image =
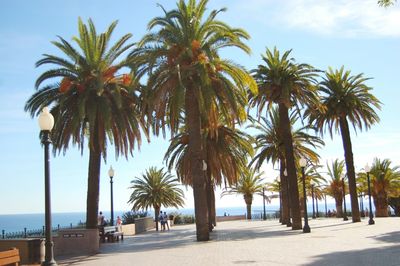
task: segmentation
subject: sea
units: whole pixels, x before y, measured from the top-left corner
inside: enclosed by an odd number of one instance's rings
[[[25,227],[28,230],[42,229],[45,223],[45,217],[44,213],[34,213],[30,214],[12,214],[0,215],[0,236],[3,229],[5,233],[24,231]],[[74,226],[86,221],[86,212],[52,212],[52,227],[58,227],[56,226],[65,227]],[[217,216],[232,215],[244,215],[246,212],[246,206],[241,206],[239,207],[222,207],[216,208]],[[161,210],[167,212],[167,214],[174,213],[185,215],[194,215],[194,209],[190,208],[186,208],[174,209],[169,208]],[[272,214],[279,210],[279,205],[266,205],[266,210],[267,214]],[[263,206],[252,206],[252,214],[259,214],[263,212]],[[114,211],[114,220],[118,216],[122,217],[123,213],[128,211]],[[325,207],[323,203],[319,203],[319,212],[325,212]],[[106,219],[110,219],[110,212],[104,210],[103,213]],[[327,208],[333,210],[335,207],[334,203],[328,203]],[[312,204],[308,204],[308,213],[312,212]],[[150,216],[154,216],[154,212],[150,209],[147,214]],[[346,208],[350,211],[350,206]]]

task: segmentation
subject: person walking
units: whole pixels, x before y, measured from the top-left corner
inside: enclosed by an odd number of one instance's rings
[[[165,231],[165,225],[164,216],[162,211],[160,211],[159,218],[159,219],[161,226],[161,231]]]
[[[163,215],[164,227],[164,231],[165,229],[165,224],[167,227],[169,231],[170,229],[168,221],[168,216],[165,211]]]

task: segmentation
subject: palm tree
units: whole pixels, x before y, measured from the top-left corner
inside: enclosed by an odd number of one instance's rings
[[[369,92],[373,89],[364,83],[369,79],[363,77],[363,74],[352,76],[350,71],[345,71],[343,65],[340,70],[332,70],[330,67],[319,86],[319,91],[321,95],[321,102],[318,108],[312,107],[307,110],[310,122],[320,129],[321,135],[327,128],[332,138],[333,130],[340,131],[342,138],[350,194],[351,200],[352,222],[360,222],[360,216],[357,193],[352,147],[349,126],[349,121],[355,129],[366,129],[370,128],[372,124],[379,122],[379,118],[373,107],[380,109],[381,102]]]
[[[207,166],[206,172],[208,208],[210,221],[209,222],[210,230],[212,230],[212,225],[216,225],[215,208],[215,202],[214,187],[219,186],[223,183],[230,186],[237,182],[239,178],[240,170],[246,167],[247,163],[247,157],[253,155],[253,150],[251,145],[250,136],[239,130],[222,125],[220,125],[213,129],[207,128],[207,126],[203,127],[202,134],[203,145],[205,153],[204,160]],[[193,182],[189,167],[190,159],[188,151],[187,133],[180,133],[173,138],[169,147],[165,155],[165,159],[170,170],[175,166],[178,177],[183,184],[192,186]]]
[[[73,38],[80,49],[75,48],[63,38],[59,37],[59,41],[54,41],[53,44],[64,53],[65,58],[47,54],[36,63],[37,67],[44,65],[51,65],[55,68],[46,71],[39,76],[36,82],[37,92],[32,95],[25,105],[25,111],[30,112],[32,116],[37,115],[44,106],[52,105],[51,111],[55,119],[55,124],[52,135],[54,152],[66,152],[70,144],[77,145],[82,152],[87,138],[90,156],[89,160],[86,228],[97,228],[97,219],[99,196],[99,181],[101,157],[106,160],[107,143],[113,144],[117,155],[127,155],[133,152],[135,143],[141,144],[141,129],[146,133],[143,121],[140,117],[140,99],[138,95],[139,87],[131,75],[118,73],[130,62],[123,58],[118,62],[116,62],[124,52],[129,50],[133,44],[126,44],[131,34],[125,35],[110,47],[110,39],[118,22],[113,22],[104,33],[97,34],[93,23],[90,19],[87,26],[79,18],[79,36]],[[49,85],[41,86],[44,82],[58,78],[58,82]]]
[[[388,217],[388,207],[389,203],[388,201],[389,197],[400,197],[400,170],[399,166],[391,167],[391,161],[388,159],[381,160],[375,157],[370,171],[371,187],[371,192],[376,210],[376,217]],[[367,183],[367,178],[365,173],[358,173],[358,181],[364,186],[361,186],[365,188]]]
[[[133,191],[128,202],[129,203],[133,204],[132,210],[136,211],[142,209],[147,210],[149,208],[153,208],[155,212],[156,228],[158,232],[158,219],[161,206],[178,208],[184,206],[184,193],[179,187],[178,179],[177,179],[168,172],[164,172],[163,168],[159,169],[155,167],[151,167],[140,177],[136,177],[131,182],[132,185],[130,187]]]
[[[159,134],[160,128],[165,132],[166,125],[170,128],[172,134],[176,134],[184,120],[188,139],[188,151],[190,155],[190,172],[193,177],[193,189],[195,205],[196,227],[197,241],[209,241],[209,233],[206,191],[205,186],[206,180],[203,170],[203,152],[201,131],[202,119],[209,119],[208,112],[215,109],[215,113],[220,114],[230,121],[242,120],[245,116],[244,106],[247,102],[246,91],[247,86],[256,92],[256,85],[250,75],[241,67],[228,60],[219,57],[219,51],[225,47],[237,47],[249,54],[250,49],[243,43],[242,39],[248,39],[249,35],[243,30],[230,27],[221,21],[216,20],[216,16],[226,9],[214,10],[206,17],[205,13],[208,0],[189,0],[187,5],[184,0],[180,0],[177,4],[177,8],[171,11],[164,10],[164,16],[155,18],[148,24],[150,30],[158,28],[155,32],[145,35],[139,44],[141,48],[130,54],[138,66],[140,76],[148,74],[149,79],[147,84],[149,101],[146,108],[154,126],[155,133]]]
[[[284,173],[285,167],[285,155],[283,141],[279,133],[280,121],[277,108],[272,108],[268,113],[269,120],[265,117],[261,117],[261,121],[257,122],[256,120],[252,119],[253,124],[248,127],[253,128],[259,132],[255,137],[255,149],[258,151],[250,163],[250,165],[255,164],[256,169],[259,170],[264,162],[280,163],[280,172],[282,203],[282,224],[287,224],[289,217],[289,198],[288,193],[287,178]],[[290,117],[290,122],[292,130],[293,144],[294,151],[296,159],[301,157],[299,156],[304,156],[316,163],[319,161],[319,156],[312,148],[316,148],[324,144],[324,143],[319,137],[308,134],[307,131],[313,129],[308,126],[304,126],[295,130],[292,129],[298,118],[294,112]]]
[[[237,194],[242,194],[244,198],[246,204],[247,212],[247,219],[251,219],[251,207],[253,199],[254,194],[260,195],[265,196],[268,201],[270,199],[263,194],[263,190],[266,186],[266,183],[263,183],[262,175],[265,174],[262,172],[257,174],[255,169],[243,169],[241,176],[237,183],[230,187],[226,189],[222,192],[221,197],[226,195]]]
[[[337,158],[336,160],[332,162],[331,166],[327,165],[328,172],[327,173],[330,178],[327,188],[327,194],[334,198],[335,199],[336,209],[336,217],[338,218],[342,217],[343,213],[342,207],[343,201],[343,186],[342,179],[344,176],[344,161],[339,161]]]
[[[292,195],[290,204],[293,218],[292,229],[298,230],[302,228],[301,218],[299,204],[299,198],[296,169],[293,146],[289,113],[289,108],[308,105],[317,101],[316,89],[313,85],[315,83],[316,71],[309,65],[296,63],[293,58],[289,58],[291,50],[285,52],[281,57],[278,50],[275,47],[273,52],[267,49],[266,54],[262,58],[265,64],[259,66],[253,71],[254,77],[258,85],[259,92],[257,96],[250,93],[250,102],[251,106],[257,105],[258,113],[258,117],[267,104],[269,108],[274,103],[278,105],[280,124],[279,132],[284,145],[286,164],[290,194]]]

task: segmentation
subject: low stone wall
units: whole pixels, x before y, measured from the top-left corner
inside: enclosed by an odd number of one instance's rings
[[[135,225],[136,224],[125,224],[127,225],[122,225],[122,231],[124,234],[124,236],[134,235],[136,234]]]
[[[26,239],[8,239],[0,240],[0,251],[5,251],[10,249],[14,247],[18,249],[19,251],[21,262],[19,263],[23,265],[26,264],[39,264],[44,260],[45,248],[44,246],[45,240],[40,238],[28,238]]]
[[[59,256],[68,255],[90,255],[98,253],[99,249],[99,233],[98,229],[65,229],[59,231],[57,236],[53,236],[54,247],[54,251],[55,257]]]
[[[244,215],[235,215],[231,216],[217,216],[216,219],[217,222],[231,221],[238,220],[245,220],[246,218],[246,216]]]
[[[139,234],[139,233],[147,231],[155,228],[155,222],[154,222],[152,217],[145,217],[143,218],[139,218],[135,219],[135,234]]]

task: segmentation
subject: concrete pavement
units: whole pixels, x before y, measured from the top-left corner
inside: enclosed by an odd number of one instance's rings
[[[341,219],[331,218],[327,219],[323,218],[310,220],[311,233],[305,234],[300,231],[294,231],[279,224],[277,220],[271,221],[232,221],[219,223],[211,234],[211,240],[207,242],[195,242],[195,225],[173,226],[170,231],[160,232],[150,231],[143,234],[125,238],[123,242],[102,244],[100,253],[94,256],[71,258],[56,261],[61,265],[152,265],[188,265],[192,266],[203,265],[306,265],[313,266],[336,265],[367,265],[400,266],[400,217],[393,218],[375,218],[376,225],[368,225],[368,219],[363,219],[361,223],[345,222]]]

